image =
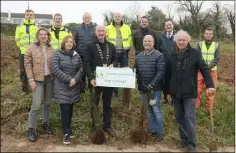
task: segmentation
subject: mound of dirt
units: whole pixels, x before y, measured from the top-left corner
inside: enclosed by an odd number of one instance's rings
[[[219,81],[222,81],[228,84],[229,84],[233,85],[235,81],[234,79],[235,77],[235,57],[232,55],[222,55],[220,61],[218,65],[218,77]]]
[[[19,52],[17,47],[14,41],[11,41],[1,40],[1,71],[17,71],[19,68]]]

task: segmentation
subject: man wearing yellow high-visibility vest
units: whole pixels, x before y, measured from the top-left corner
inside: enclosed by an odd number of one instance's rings
[[[106,27],[106,31],[107,41],[108,41],[114,44],[116,48],[117,61],[114,67],[118,67],[118,63],[120,63],[120,67],[128,67],[128,53],[130,49],[133,45],[132,37],[132,33],[130,27],[123,22],[121,13],[117,12],[118,13],[114,13],[114,17],[112,23]],[[117,97],[118,97],[118,89],[116,88],[114,88],[114,96]]]
[[[15,36],[16,45],[17,45],[20,50],[19,58],[20,64],[20,76],[22,91],[28,93],[29,90],[28,81],[25,70],[24,65],[24,56],[29,46],[35,42],[36,40],[36,33],[38,30],[38,26],[35,25],[35,22],[34,17],[35,19],[34,11],[32,10],[27,9],[25,12],[25,16],[24,23],[21,24],[16,27]]]
[[[53,22],[54,20],[54,24],[49,30],[49,31],[51,35],[51,43],[50,43],[52,46],[54,50],[55,51],[59,50],[61,47],[61,43],[65,36],[72,36],[71,30],[69,28],[62,25],[62,15],[58,13],[57,12],[54,16]]]
[[[211,76],[214,82],[215,87],[216,87],[217,79],[217,65],[219,61],[220,57],[220,48],[218,43],[213,41],[214,31],[212,28],[206,28],[204,34],[204,41],[198,43],[197,48],[200,52],[201,50],[202,55],[208,66],[211,71]],[[204,87],[204,81],[202,76],[200,72],[198,72],[198,96],[196,102],[196,108],[198,108],[200,107],[200,103],[201,95],[203,91]],[[209,111],[211,108],[211,101],[206,96],[206,109]],[[212,104],[212,108],[214,105],[215,104]]]

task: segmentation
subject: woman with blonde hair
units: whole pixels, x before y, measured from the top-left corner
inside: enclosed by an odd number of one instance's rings
[[[83,74],[83,64],[81,58],[77,52],[76,53],[75,46],[76,48],[75,42],[72,36],[66,36],[63,40],[61,44],[61,49],[54,54],[52,62],[52,72],[54,76],[54,93],[55,103],[60,104],[61,114],[61,118],[64,137],[63,138],[63,143],[66,144],[70,144],[71,128],[71,122],[73,109],[73,105],[74,103],[78,103],[80,100],[81,78]]]
[[[45,28],[41,28],[37,31],[36,36],[37,42],[36,42],[29,47],[26,54],[25,55],[24,64],[27,76],[28,80],[29,78],[29,83],[33,93],[32,104],[28,119],[28,138],[30,142],[35,142],[37,138],[36,133],[36,124],[38,117],[39,110],[42,103],[42,101],[44,105],[43,114],[43,122],[42,126],[45,133],[51,135],[51,130],[49,124],[49,104],[51,100],[52,96],[52,83],[51,68],[51,64],[53,52],[53,50],[50,44],[50,33]]]

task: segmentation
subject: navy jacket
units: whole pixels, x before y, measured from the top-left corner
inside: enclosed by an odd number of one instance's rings
[[[144,51],[140,53],[136,56],[135,64],[136,68],[137,79],[138,85],[138,89],[141,91],[143,91],[144,87],[149,84],[157,90],[161,90],[162,89],[164,73],[165,73],[165,65],[164,58],[163,54],[156,50],[155,50],[149,55],[145,55],[145,53]]]
[[[80,56],[84,56],[84,52],[88,44],[94,40],[95,36],[95,29],[97,25],[95,24],[97,23],[91,23],[91,25],[87,26],[84,25],[84,23],[82,24],[76,28],[74,35],[74,37],[76,44],[77,54],[78,52]]]

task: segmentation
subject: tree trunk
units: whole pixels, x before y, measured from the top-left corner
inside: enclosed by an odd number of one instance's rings
[[[123,106],[124,110],[130,110],[131,106],[131,105],[132,89],[130,88],[124,88],[123,99]],[[128,66],[130,67],[134,67],[135,61],[135,49],[132,47],[129,52],[129,55],[128,58],[129,56],[128,63],[129,61]]]

